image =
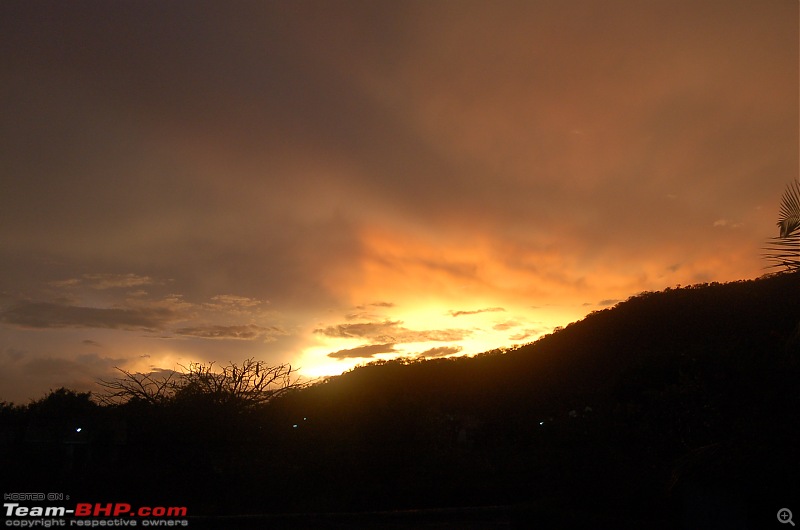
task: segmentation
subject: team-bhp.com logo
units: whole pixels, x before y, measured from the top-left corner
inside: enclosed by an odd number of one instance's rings
[[[127,503],[78,503],[72,509],[62,506],[24,506],[17,503],[3,503],[7,526],[29,527],[76,526],[188,526],[188,520],[176,518],[187,517],[188,509],[184,506],[141,506],[135,508]],[[69,517],[69,520],[60,518]]]
[[[110,516],[114,517],[123,516],[154,517],[185,517],[187,514],[187,507],[140,507],[134,510],[130,504],[122,503],[111,503],[107,504],[93,503],[77,503],[73,516],[80,517],[91,516],[95,517]]]

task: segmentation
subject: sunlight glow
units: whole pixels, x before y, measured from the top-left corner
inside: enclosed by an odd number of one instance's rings
[[[379,336],[337,337],[316,333],[314,344],[304,349],[298,364],[302,376],[314,378],[340,374],[357,366],[380,360],[470,356],[499,348],[509,348],[534,341],[563,323],[562,321],[543,321],[537,309],[506,304],[506,309],[482,300],[478,302],[463,305],[466,309],[454,312],[450,303],[432,301],[416,306],[403,305],[383,308],[371,315],[372,320],[356,320],[343,325],[363,326],[366,330],[372,325],[378,326]],[[385,345],[391,351],[372,353],[369,347]],[[332,321],[326,324],[336,328],[336,321]],[[339,352],[340,358],[330,355]]]

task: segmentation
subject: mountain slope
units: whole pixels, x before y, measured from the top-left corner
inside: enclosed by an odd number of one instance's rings
[[[323,446],[316,464],[337,475],[332,461],[347,462],[348,477],[359,476],[358,493],[380,507],[534,502],[546,498],[590,517],[622,510],[651,521],[654,513],[669,525],[682,517],[708,528],[751,521],[767,503],[800,492],[794,473],[787,471],[787,462],[796,462],[799,455],[800,381],[800,274],[776,274],[756,280],[688,287],[638,295],[613,307],[591,315],[534,343],[506,352],[491,352],[469,359],[440,359],[422,362],[391,362],[368,365],[301,392],[286,404],[298,415],[310,417],[306,438],[310,446]],[[347,491],[354,483],[332,481],[338,491]],[[708,512],[709,502],[719,507]]]
[[[349,527],[348,512],[371,512],[376,519],[359,527],[506,528],[510,527],[577,528],[759,528],[775,522],[777,510],[800,498],[800,391],[800,273],[773,275],[756,280],[698,286],[640,294],[532,343],[509,351],[495,351],[468,358],[373,363],[257,407],[236,408],[204,398],[100,407],[88,395],[57,391],[37,405],[0,408],[0,463],[6,479],[24,489],[48,488],[88,500],[186,504],[195,515],[339,512],[337,518],[320,520],[243,518],[225,527],[321,527]],[[405,526],[374,511],[422,509]],[[46,433],[81,424],[85,443],[76,446],[73,430],[63,440]]]
[[[679,370],[684,362],[709,362],[713,359],[720,361],[721,365],[758,363],[759,358],[785,353],[800,341],[800,274],[771,275],[760,279],[722,284],[706,284],[637,295],[611,308],[596,312],[533,343],[505,352],[493,351],[473,358],[443,359],[409,363],[401,362],[374,363],[334,378],[317,388],[309,389],[308,394],[323,393],[327,402],[340,400],[352,404],[398,399],[396,395],[411,393],[421,398],[458,402],[472,398],[480,400],[504,394],[534,400],[572,400],[593,395],[606,396],[632,381],[640,371]]]

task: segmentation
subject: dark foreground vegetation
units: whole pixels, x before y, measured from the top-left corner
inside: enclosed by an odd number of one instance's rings
[[[762,528],[777,525],[776,510],[800,501],[800,273],[785,273],[750,281],[695,286],[641,294],[523,347],[466,358],[375,363],[311,386],[291,388],[266,400],[234,395],[200,385],[178,387],[153,400],[144,395],[100,406],[91,396],[61,389],[27,406],[4,405],[1,412],[2,483],[6,491],[62,491],[87,502],[126,502],[135,505],[189,506],[192,526],[272,528],[486,528],[536,525],[543,528]]]

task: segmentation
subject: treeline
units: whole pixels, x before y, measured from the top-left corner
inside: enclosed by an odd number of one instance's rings
[[[729,527],[760,522],[797,497],[800,480],[795,475],[800,439],[800,275],[785,273],[751,281],[695,286],[639,295],[523,347],[465,358],[373,363],[308,387],[281,378],[273,394],[243,392],[237,395],[210,370],[184,374],[158,398],[120,394],[100,405],[92,396],[62,389],[26,406],[4,405],[1,410],[4,481],[21,491],[59,488],[95,502],[183,503],[196,514],[360,511],[504,505],[513,521],[535,520],[550,527],[590,524],[620,527]],[[138,375],[122,373],[116,391],[135,388]]]

